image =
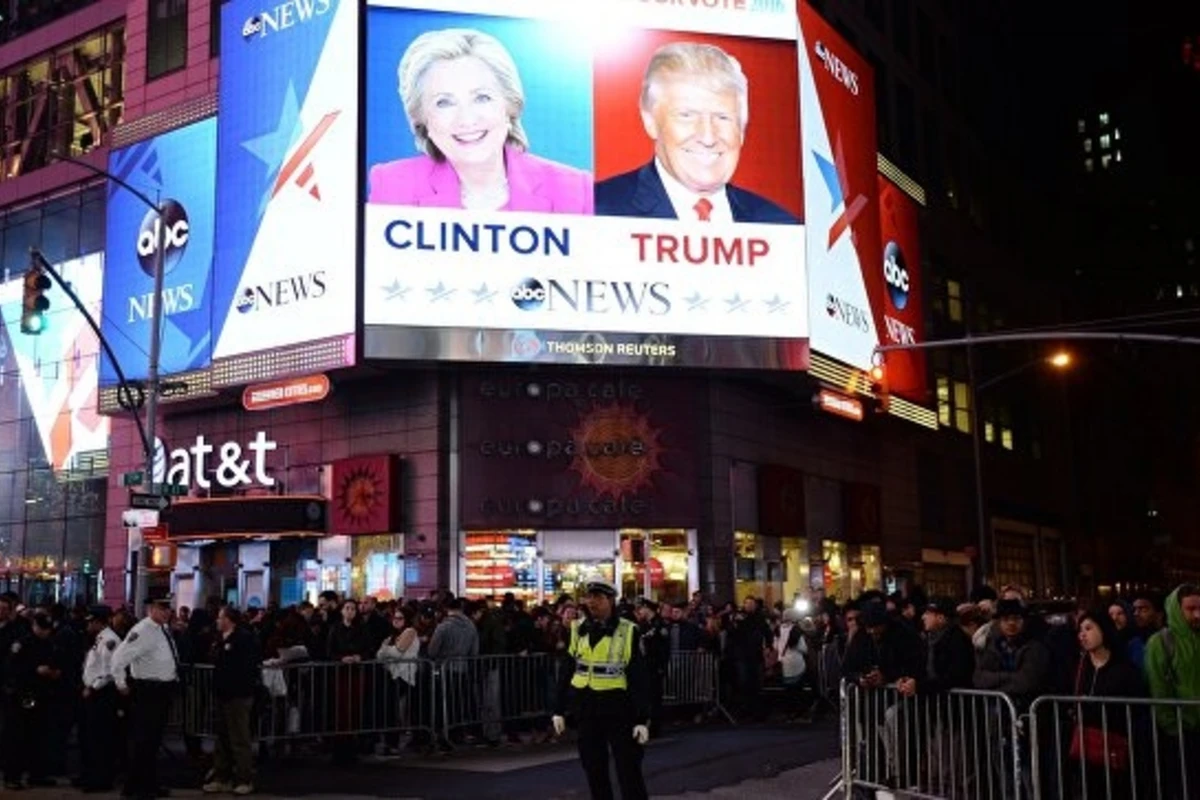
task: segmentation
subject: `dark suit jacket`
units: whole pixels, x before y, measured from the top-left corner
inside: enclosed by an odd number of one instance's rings
[[[639,169],[595,183],[595,214],[601,216],[625,216],[666,219],[677,219],[676,214],[653,161]],[[798,224],[799,220],[787,211],[769,200],[730,184],[726,186],[727,196],[735,222],[750,222],[784,224]]]

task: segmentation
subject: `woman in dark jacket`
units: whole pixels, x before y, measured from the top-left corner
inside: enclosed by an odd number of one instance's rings
[[[1067,767],[1073,776],[1078,798],[1105,796],[1118,800],[1133,795],[1130,762],[1130,724],[1138,728],[1138,709],[1130,709],[1116,700],[1111,703],[1081,703],[1076,708],[1077,723],[1072,729],[1069,751],[1072,761]],[[1076,675],[1075,695],[1082,697],[1105,698],[1138,698],[1147,696],[1141,673],[1127,660],[1126,649],[1113,621],[1105,611],[1087,611],[1078,620],[1078,637],[1082,652]]]
[[[354,600],[346,600],[341,606],[341,619],[330,628],[327,644],[327,657],[337,665],[325,668],[334,675],[333,710],[334,731],[339,734],[333,743],[333,758],[336,765],[352,764],[356,755],[356,734],[361,730],[363,717],[363,666],[359,663],[371,657],[369,630],[358,620],[358,606]]]

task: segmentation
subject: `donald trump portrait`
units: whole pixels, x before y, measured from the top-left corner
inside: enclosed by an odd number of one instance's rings
[[[653,54],[644,74],[640,99],[640,113],[644,129],[653,144],[653,159],[637,169],[595,184],[595,213],[599,215],[670,219],[698,222],[745,222],[795,224],[799,221],[785,209],[767,199],[730,183],[739,163],[749,118],[748,81],[738,60],[715,45],[683,42],[664,45]]]

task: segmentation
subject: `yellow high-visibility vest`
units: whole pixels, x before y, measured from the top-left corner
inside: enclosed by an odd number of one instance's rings
[[[569,654],[575,658],[576,668],[570,684],[577,689],[588,688],[595,691],[627,690],[626,668],[632,659],[634,623],[620,618],[613,633],[601,639],[593,649],[589,636],[580,636],[579,630],[580,622],[575,622],[572,627]]]

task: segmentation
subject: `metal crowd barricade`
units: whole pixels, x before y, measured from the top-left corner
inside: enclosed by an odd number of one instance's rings
[[[719,662],[715,655],[708,651],[697,650],[693,651],[677,651],[671,655],[664,680],[663,693],[663,707],[700,706],[718,711],[732,722],[733,718],[720,702],[720,686]]]
[[[848,800],[860,789],[875,790],[900,789],[906,796],[971,800],[1008,800],[1029,795],[1030,780],[1024,762],[1020,720],[1012,703],[1003,693],[957,689],[947,694],[904,697],[893,687],[869,690],[844,681],[841,690],[842,790]]]
[[[546,654],[492,655],[449,659],[438,662],[440,695],[439,708],[441,714],[438,728],[448,740],[454,730],[472,729],[480,733],[485,740],[498,741],[504,731],[504,723],[548,718],[551,713],[550,701],[553,681],[557,681],[553,656]]]
[[[437,720],[438,675],[433,662],[424,659],[408,661],[308,662],[263,667],[263,686],[256,705],[256,739],[264,742],[410,731],[434,731]],[[216,700],[213,693],[211,665],[195,665],[187,671],[183,694],[185,734],[211,738],[217,733]]]
[[[1043,696],[1033,703],[1029,714],[1032,744],[1032,780],[1038,797],[1055,798],[1182,800],[1200,797],[1200,782],[1195,764],[1200,757],[1200,730],[1188,730],[1186,717],[1200,716],[1200,702],[1100,697]]]

